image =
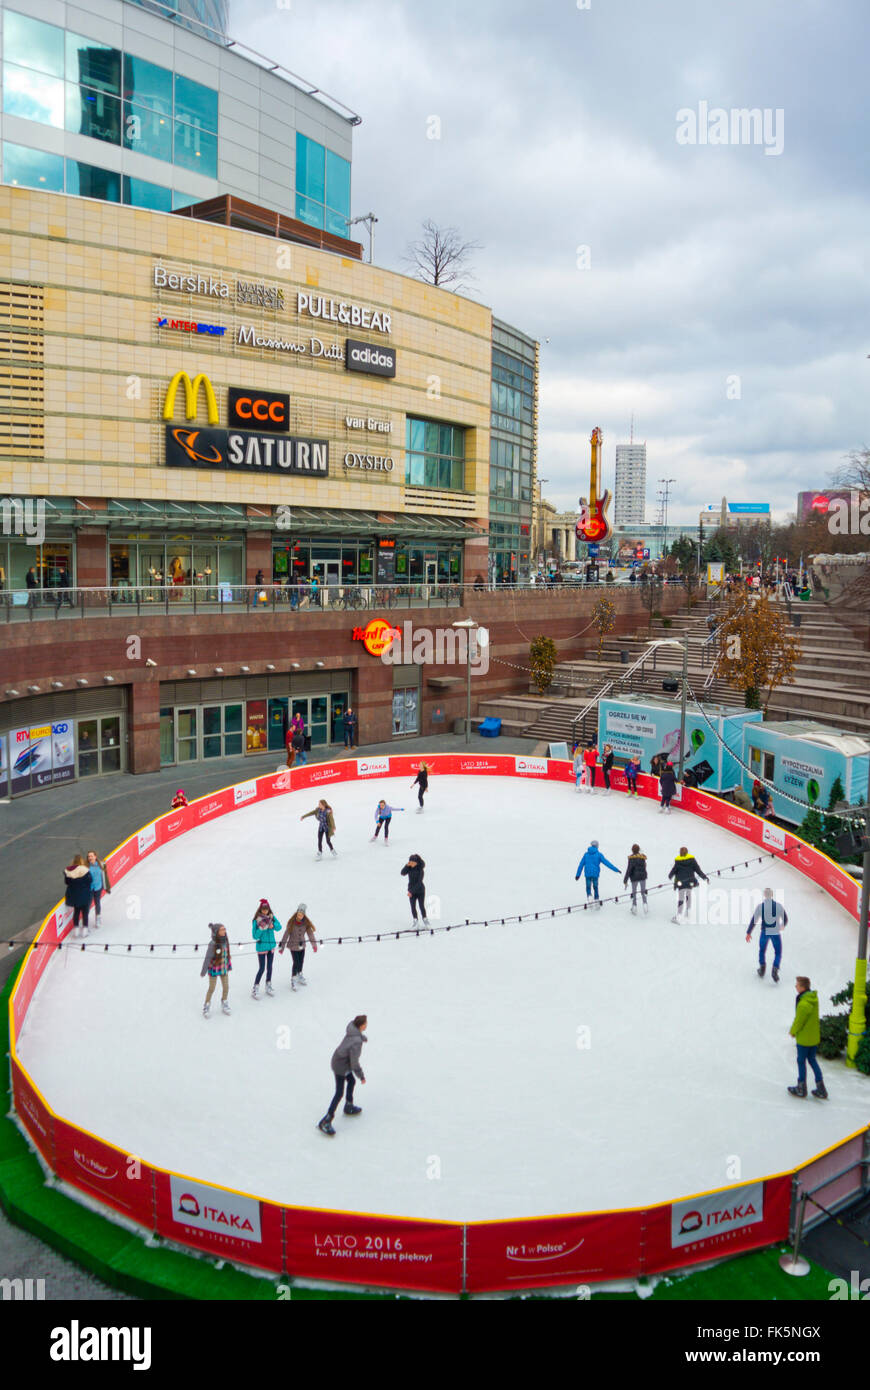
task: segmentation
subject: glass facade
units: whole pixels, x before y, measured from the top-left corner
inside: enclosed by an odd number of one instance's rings
[[[6,183],[19,186],[39,188],[54,192],[64,192],[64,160],[61,156],[4,141],[2,150],[3,164],[3,178]]]
[[[310,138],[297,132],[296,153],[296,218],[310,225],[342,237],[347,237],[350,213],[351,179],[349,162]]]
[[[494,322],[492,364],[489,506],[490,514],[490,580],[495,583],[515,583],[531,569],[532,516],[536,430],[536,352],[534,342],[506,326]],[[508,345],[516,347],[516,351],[507,352]]]
[[[203,534],[168,535],[140,533],[130,538],[109,539],[108,582],[121,600],[128,589],[132,601],[134,589],[158,588],[164,586],[196,586],[205,596],[217,594],[218,586],[237,586],[244,583],[245,563],[243,538]]]
[[[75,544],[70,533],[62,538],[54,539],[46,538],[41,545],[29,545],[24,541],[0,539],[0,591],[17,591],[24,599],[29,591],[54,589],[60,581],[74,587],[75,582],[74,571]]]
[[[6,113],[133,150],[216,179],[217,175],[218,92],[193,79],[55,26],[6,9],[3,15],[3,109]],[[103,197],[98,191],[84,196]],[[66,192],[79,191],[67,185]]]
[[[2,148],[4,182],[17,186],[37,188],[124,203],[128,205],[166,212],[198,201],[197,196],[107,170],[28,147],[4,142]]]
[[[406,485],[446,490],[461,491],[465,489],[465,428],[444,423],[408,418],[406,423]]]
[[[274,541],[272,584],[289,586],[307,584],[315,578],[320,586],[353,585],[370,585],[375,583],[375,541],[307,539],[293,541],[282,539]],[[415,543],[396,539],[395,552],[395,584],[457,584],[462,582],[463,564],[463,549],[461,544],[450,545],[443,542]]]

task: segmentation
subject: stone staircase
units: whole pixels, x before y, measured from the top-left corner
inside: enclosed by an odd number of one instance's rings
[[[597,699],[606,685],[612,682],[611,697],[630,692],[662,696],[662,679],[682,676],[682,651],[677,647],[659,648],[634,670],[652,640],[689,637],[689,685],[701,702],[742,706],[742,693],[712,675],[712,651],[707,620],[715,605],[702,604],[691,612],[677,613],[669,620],[654,619],[648,632],[605,640],[599,660],[593,655],[557,667],[559,696],[548,700],[535,693],[482,703],[480,713],[509,718],[514,729],[525,714],[524,735],[543,741],[584,740],[597,735]],[[775,690],[768,708],[768,720],[811,719],[870,737],[870,653],[852,627],[841,620],[834,607],[817,602],[806,604],[794,602],[791,606],[803,649],[793,683]],[[870,593],[870,572],[865,580]]]

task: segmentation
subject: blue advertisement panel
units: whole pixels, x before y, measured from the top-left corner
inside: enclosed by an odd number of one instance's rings
[[[809,808],[827,810],[834,782],[840,777],[845,799],[853,804],[864,802],[867,787],[868,754],[849,754],[838,748],[777,730],[775,726],[763,726],[746,731],[745,758],[751,772],[743,774],[743,786],[748,792],[756,775],[772,786],[773,811],[777,818],[799,825]]]
[[[10,735],[10,787],[12,796],[74,779],[75,774],[73,720],[60,720],[52,723],[13,730]]]
[[[599,705],[599,748],[610,742],[618,761],[624,761],[636,754],[641,757],[641,770],[657,775],[668,760],[677,768],[680,757],[680,703],[624,700],[602,700]],[[736,709],[728,714],[708,710],[706,717],[690,707],[686,715],[684,754],[685,784],[714,791],[726,791],[739,784],[741,770],[737,759],[742,753],[744,723],[761,720],[760,712]]]

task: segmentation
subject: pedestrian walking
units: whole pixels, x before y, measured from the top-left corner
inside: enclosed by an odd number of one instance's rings
[[[409,899],[413,921],[418,922],[418,906],[423,925],[428,927],[428,920],[426,915],[424,878],[425,862],[419,854],[412,854],[400,873],[408,879],[408,886],[407,895]]]
[[[676,791],[677,784],[673,765],[668,761],[662,768],[660,773],[659,786],[661,800],[660,813],[671,813],[670,802]]]
[[[641,770],[641,760],[639,755],[633,755],[630,759],[626,766],[625,771],[628,795],[637,797],[639,795],[638,790],[638,777]]]
[[[641,850],[639,844],[633,844],[623,880],[625,885],[631,884],[631,915],[637,915],[637,894],[640,889],[644,914],[648,914],[647,871],[647,861],[646,856]]]
[[[346,749],[353,749],[357,743],[358,717],[355,711],[349,706],[344,715],[344,744]]]
[[[315,809],[301,817],[302,821],[311,817],[316,817],[318,826],[317,835],[317,860],[322,859],[322,849],[324,837],[332,857],[337,857],[337,853],[332,844],[332,836],[336,833],[334,816],[331,806],[322,798]]]
[[[308,986],[303,973],[306,938],[310,943],[315,954],[318,950],[313,923],[307,918],[307,905],[300,902],[295,913],[288,923],[279,947],[279,954],[283,953],[286,947],[290,949],[293,963],[291,977],[291,990],[296,991],[297,985]]]
[[[285,737],[285,744],[287,757],[286,760],[286,767],[291,770],[294,765],[296,751],[294,747],[294,742],[295,728],[291,723],[288,727]]]
[[[266,976],[265,992],[269,996],[273,996],[272,976],[274,957],[276,946],[276,932],[282,931],[282,925],[275,916],[267,899],[261,899],[252,921],[252,935],[256,943],[256,950],[258,958],[258,969],[252,990],[252,997],[258,1000],[260,982],[265,970]]]
[[[603,778],[605,786],[605,794],[609,796],[611,789],[611,785],[610,778],[614,762],[614,752],[612,746],[608,743],[604,745],[602,763]]]
[[[361,1108],[353,1104],[355,1081],[365,1084],[366,1080],[361,1064],[362,1045],[368,1040],[364,1033],[367,1027],[367,1015],[357,1015],[347,1026],[345,1036],[332,1055],[330,1066],[335,1078],[335,1091],[326,1114],[318,1123],[318,1128],[327,1135],[334,1136],[335,1132],[332,1122],[338,1106],[344,1097],[344,1115],[355,1116],[361,1113]]]
[[[811,982],[808,977],[800,976],[795,978],[797,991],[795,1017],[789,1032],[796,1042],[797,1054],[798,1081],[796,1086],[787,1088],[790,1094],[799,1098],[807,1098],[806,1069],[808,1062],[817,1084],[811,1095],[821,1100],[829,1099],[822,1073],[816,1058],[816,1052],[820,1039],[819,1005],[817,992],[811,989]]]
[[[390,826],[392,815],[396,812],[403,812],[404,808],[390,806],[385,800],[380,800],[375,809],[375,831],[370,842],[377,840],[382,826],[384,830],[384,844],[388,843]]]
[[[701,869],[694,856],[690,855],[687,847],[682,846],[668,877],[674,880],[674,887],[678,894],[678,901],[676,913],[671,920],[678,924],[685,908],[686,919],[691,909],[692,890],[698,886],[698,876],[709,883],[709,878]]]
[[[764,978],[766,971],[766,956],[768,943],[772,941],[774,952],[774,961],[772,969],[772,978],[774,982],[779,982],[779,969],[782,958],[782,930],[788,923],[788,917],[784,909],[774,898],[772,888],[764,888],[763,901],[752,914],[745,939],[750,943],[754,927],[760,923],[758,976]]]
[[[76,854],[71,862],[64,871],[65,891],[65,903],[73,908],[73,936],[86,936],[89,931],[89,911],[92,894],[92,883],[89,869],[82,854]]]
[[[95,851],[91,850],[87,854],[87,864],[89,872],[91,889],[91,905],[94,909],[95,917],[95,928],[101,924],[101,902],[104,892],[109,893],[111,889],[108,873],[104,862],[100,860]]]
[[[590,740],[584,753],[584,761],[587,771],[589,790],[594,793],[596,780],[596,767],[598,759],[598,749],[594,740]]]
[[[207,947],[201,971],[201,977],[209,976],[209,984],[203,1010],[203,1017],[208,1018],[210,1013],[211,999],[219,979],[222,991],[221,1006],[222,1013],[229,1015],[231,1011],[228,1003],[229,985],[229,973],[232,969],[230,945],[225,924],[209,923],[211,939]]]
[[[418,814],[424,810],[424,798],[428,789],[429,771],[429,767],[424,761],[421,765],[416,777],[410,787],[418,786]]]
[[[575,877],[576,882],[583,874],[585,881],[587,902],[592,896],[598,908],[602,906],[599,894],[599,885],[600,869],[603,864],[618,874],[618,869],[601,853],[598,840],[593,840],[579,863]]]

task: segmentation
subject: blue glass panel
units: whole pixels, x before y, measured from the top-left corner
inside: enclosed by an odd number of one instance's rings
[[[119,99],[92,88],[66,83],[66,131],[116,144],[120,143],[120,103]]]
[[[297,132],[296,171],[296,193],[320,203],[325,203],[325,150],[322,145]],[[323,226],[322,218],[318,225]]]
[[[66,191],[70,194],[119,203],[121,177],[119,173],[103,169],[77,161],[66,159]]]
[[[192,195],[176,189],[172,191],[172,210],[186,207],[201,201],[200,195]]]
[[[3,181],[8,184],[44,189],[48,191],[63,192],[64,178],[63,157],[7,142],[3,146]]]
[[[125,175],[123,179],[123,202],[128,205],[160,211],[168,212],[172,210],[172,193],[170,189],[150,182],[130,177]]]
[[[116,49],[85,37],[66,33],[66,77],[68,81],[81,83],[115,95],[120,95],[121,66],[121,52]]]
[[[406,455],[406,482],[411,485],[422,486],[424,482],[424,455],[415,453]]]
[[[195,126],[176,120],[175,125],[174,152],[174,163],[212,178],[217,178],[217,136]]]
[[[322,205],[304,196],[297,194],[296,203],[296,218],[310,226],[323,229],[324,224],[324,209]]]
[[[218,131],[218,95],[216,91],[181,75],[175,73],[175,118],[214,133]]]
[[[326,168],[326,195],[324,200],[328,208],[349,217],[350,213],[351,179],[351,167],[349,162],[331,151],[325,150]]]
[[[342,214],[334,212],[327,206],[325,218],[325,230],[333,235],[345,238],[349,237],[350,231],[346,218]]]
[[[412,419],[407,419],[406,446],[407,448],[421,453],[425,447],[425,423],[421,421]]]
[[[167,116],[172,116],[172,72],[141,58],[125,54],[124,59],[124,96],[127,100],[156,110]]]
[[[6,60],[57,77],[64,77],[64,31],[60,28],[6,9],[3,16],[3,55]]]
[[[64,129],[64,81],[37,72],[5,63],[3,67],[3,106],[4,112],[60,129]]]
[[[172,160],[172,122],[170,117],[155,110],[129,103],[124,103],[123,122],[123,143],[126,148],[169,162]]]

